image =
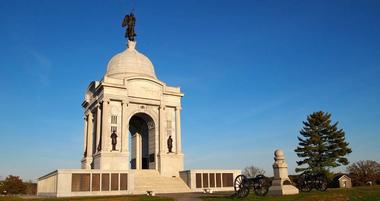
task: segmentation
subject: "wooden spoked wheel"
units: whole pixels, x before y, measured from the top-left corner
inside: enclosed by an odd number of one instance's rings
[[[249,192],[249,182],[246,176],[242,175],[240,175],[236,177],[234,183],[234,188],[236,196],[240,198],[244,198],[244,197],[248,196]]]

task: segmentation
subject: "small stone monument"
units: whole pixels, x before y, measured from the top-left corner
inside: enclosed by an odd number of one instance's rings
[[[272,183],[272,185],[269,189],[269,194],[272,195],[287,195],[298,194],[299,190],[294,186],[292,184],[288,176],[288,167],[284,159],[284,153],[281,149],[277,149],[274,153],[275,157],[274,159],[275,161],[273,165],[274,179]]]

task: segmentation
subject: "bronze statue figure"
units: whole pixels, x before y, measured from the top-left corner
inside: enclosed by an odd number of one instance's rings
[[[133,12],[132,12],[128,15],[126,15],[122,23],[122,27],[126,27],[127,25],[127,29],[125,33],[125,38],[128,38],[128,40],[133,41],[135,41],[135,38],[136,34],[134,29],[135,25],[136,19],[134,16]]]
[[[117,137],[118,137],[115,131],[113,131],[111,135],[112,143],[112,149],[113,151],[116,150],[117,141]]]
[[[173,144],[172,146],[173,143],[173,140],[171,136],[170,135],[167,141],[167,145],[169,153],[172,153]]]

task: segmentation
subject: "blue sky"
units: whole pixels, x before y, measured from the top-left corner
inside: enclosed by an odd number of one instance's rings
[[[81,106],[86,88],[91,81],[101,79],[105,72],[107,63],[111,57],[125,48],[124,30],[120,27],[122,19],[135,3],[137,42],[137,48],[152,60],[158,78],[170,85],[179,86],[184,93],[182,116],[182,135],[186,168],[242,168],[253,164],[266,170],[268,175],[272,175],[273,151],[277,148],[284,149],[290,172],[294,173],[297,158],[293,150],[297,147],[297,136],[307,115],[315,111],[322,110],[332,113],[333,121],[339,121],[339,127],[346,131],[346,137],[354,152],[348,156],[350,161],[369,159],[380,161],[379,149],[380,135],[380,1],[326,1],[250,1],[218,1],[214,0],[158,1],[111,1],[37,0],[33,1],[9,0],[0,2],[0,83],[2,87],[0,95],[0,178],[10,174],[20,175],[25,179],[34,179],[57,168],[79,168],[83,143],[83,110]]]

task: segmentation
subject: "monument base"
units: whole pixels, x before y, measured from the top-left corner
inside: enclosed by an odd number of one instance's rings
[[[270,186],[268,194],[271,195],[290,195],[299,194],[299,192],[298,188],[297,188],[292,185],[281,185],[277,186]]]
[[[94,162],[93,160],[94,169],[111,170],[128,170],[129,168],[129,163],[126,161],[129,161],[128,152],[121,153],[119,152],[101,152],[94,155]]]
[[[167,154],[159,154],[158,156],[158,160],[161,161],[160,168],[160,173],[162,176],[173,177],[179,177],[179,171],[183,170],[185,168],[183,167],[184,161],[184,155],[182,154],[169,153]]]

